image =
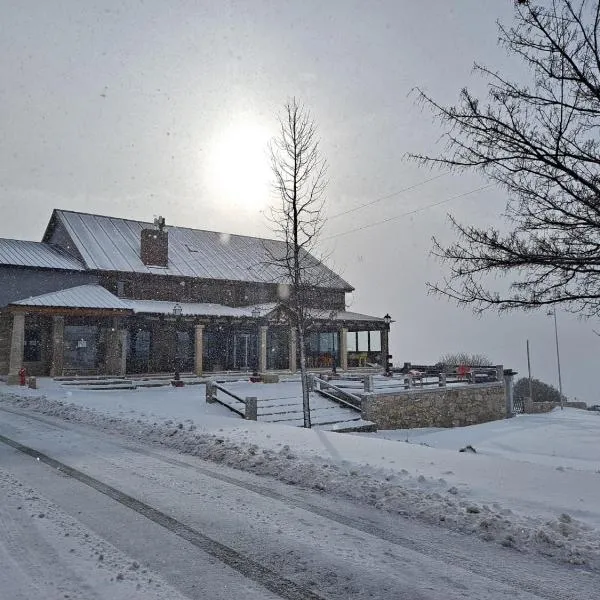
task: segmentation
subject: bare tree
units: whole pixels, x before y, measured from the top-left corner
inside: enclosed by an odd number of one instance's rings
[[[456,353],[448,353],[441,356],[437,364],[447,367],[454,367],[464,365],[475,367],[483,367],[492,366],[492,362],[486,355],[480,354],[471,354],[464,352],[460,352]]]
[[[311,422],[306,360],[306,336],[312,318],[310,309],[314,306],[324,283],[323,274],[329,272],[316,257],[318,237],[324,223],[324,195],[327,184],[327,163],[320,151],[320,142],[315,123],[309,111],[294,98],[287,102],[279,119],[279,135],[271,142],[270,150],[274,187],[280,202],[271,212],[271,223],[277,238],[284,242],[282,253],[279,246],[268,253],[271,263],[278,266],[289,285],[289,294],[282,300],[292,324],[297,329],[300,354],[300,369],[302,385],[304,427],[311,428]]]
[[[481,228],[452,221],[459,240],[444,248],[434,239],[434,253],[449,264],[450,272],[445,281],[429,285],[432,290],[473,306],[478,310],[494,307],[501,311],[513,308],[530,309],[550,304],[562,304],[569,310],[589,316],[600,314],[600,93],[600,0],[552,0],[544,3],[517,2],[514,26],[498,25],[500,45],[523,62],[529,73],[527,84],[517,82],[498,72],[477,64],[474,70],[488,81],[488,99],[482,103],[466,89],[462,90],[459,105],[445,107],[419,89],[419,98],[446,127],[446,150],[438,157],[412,155],[427,165],[442,165],[457,170],[477,171],[507,191],[506,230]]]

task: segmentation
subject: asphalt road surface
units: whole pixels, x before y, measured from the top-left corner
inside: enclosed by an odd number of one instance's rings
[[[313,491],[308,491],[151,446],[145,446],[89,427],[11,409],[0,409],[0,600],[105,599],[315,599],[507,599],[590,600],[600,598],[600,577],[580,567],[563,565],[410,520]]]

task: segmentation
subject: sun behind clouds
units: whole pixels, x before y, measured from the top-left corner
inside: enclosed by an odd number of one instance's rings
[[[272,178],[268,153],[268,144],[272,134],[268,128],[249,118],[239,118],[233,120],[225,127],[215,134],[208,147],[208,154],[205,166],[205,177],[213,198],[225,207],[241,209],[247,211],[256,211],[264,209],[269,203]]]

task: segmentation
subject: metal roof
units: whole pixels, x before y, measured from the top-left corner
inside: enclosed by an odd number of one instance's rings
[[[371,316],[348,311],[333,311],[321,309],[310,309],[309,313],[312,318],[319,320],[350,321],[385,322],[382,317]]]
[[[79,271],[85,270],[85,266],[61,248],[57,246],[45,243],[29,241],[8,239],[0,238],[0,265],[32,267]]]
[[[94,270],[160,274],[218,280],[275,283],[286,282],[281,268],[269,263],[269,255],[283,254],[286,245],[280,241],[171,226],[167,226],[169,237],[169,262],[166,268],[147,266],[141,261],[140,252],[141,230],[154,227],[150,223],[62,210],[54,210],[54,217],[62,223],[88,268]],[[347,282],[314,258],[315,264],[314,276],[320,287],[324,287],[349,291],[353,289]],[[51,239],[52,220],[44,239]]]
[[[252,307],[231,307],[218,304],[204,303],[194,303],[161,301],[135,300],[123,299],[123,302],[135,313],[159,314],[166,315],[173,315],[173,309],[175,305],[179,305],[182,309],[182,316],[204,316],[227,317],[248,318],[252,316]]]
[[[139,300],[119,298],[98,284],[87,284],[16,301],[10,304],[17,306],[38,307],[69,308],[102,309],[128,311],[139,314],[173,315],[173,308],[177,305],[182,308],[181,316],[251,318],[255,309],[259,309],[261,317],[267,317],[279,307],[276,303],[261,304],[242,307],[231,307],[218,304],[144,300]],[[331,311],[320,309],[310,309],[310,316],[318,320],[383,322],[383,318],[370,316],[346,311]]]
[[[12,305],[38,307],[80,308],[91,309],[100,309],[129,310],[129,306],[125,302],[114,295],[100,285],[93,284],[89,284],[66,289],[37,296],[31,297],[13,302]]]

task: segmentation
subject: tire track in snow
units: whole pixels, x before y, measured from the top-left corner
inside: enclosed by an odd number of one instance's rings
[[[158,460],[165,463],[197,472],[207,477],[277,501],[294,508],[303,510],[361,533],[372,536],[399,547],[413,551],[426,557],[442,561],[452,566],[504,585],[515,586],[544,600],[567,600],[573,597],[574,590],[572,585],[565,585],[563,589],[557,588],[556,583],[543,585],[530,579],[532,575],[525,567],[519,578],[515,576],[519,557],[515,556],[514,570],[505,569],[509,574],[500,573],[496,564],[491,564],[483,557],[462,550],[458,544],[454,549],[447,550],[437,543],[416,539],[402,535],[391,529],[386,529],[365,519],[349,517],[301,499],[291,497],[275,490],[220,473],[206,467],[163,455],[159,452],[140,447],[134,443],[121,443],[115,440],[115,444],[129,451]],[[49,419],[12,408],[0,407],[0,411],[5,410],[16,415],[31,419],[61,430],[71,430],[80,423],[64,425]]]
[[[213,556],[225,564],[274,593],[287,600],[325,600],[322,596],[285,578],[227,546],[207,536],[161,511],[85,473],[34,449],[0,434],[1,442],[71,477],[103,494],[161,526],[205,552]]]

